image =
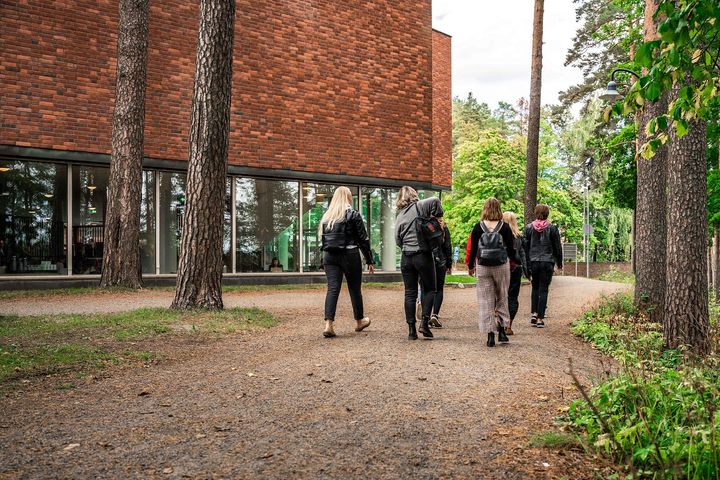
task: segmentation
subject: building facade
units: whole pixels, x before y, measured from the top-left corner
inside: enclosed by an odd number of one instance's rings
[[[275,271],[307,273],[322,269],[317,226],[336,186],[349,186],[368,225],[374,254],[381,270],[394,271],[397,267],[397,250],[394,240],[394,202],[399,186],[410,185],[429,196],[451,187],[451,136],[450,37],[431,28],[431,0],[341,2],[320,0],[237,1],[224,249],[225,270],[228,275]],[[3,38],[0,48],[0,281],[25,276],[56,276],[100,275],[115,81],[118,6],[116,1],[60,0],[53,2],[8,0],[0,3]],[[144,276],[176,273],[183,212],[188,137],[198,19],[197,1],[151,1],[140,249]]]

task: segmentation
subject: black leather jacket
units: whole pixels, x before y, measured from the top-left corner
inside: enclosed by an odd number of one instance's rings
[[[345,214],[345,218],[334,223],[332,229],[328,230],[323,226],[322,245],[322,251],[336,252],[354,248],[359,248],[365,258],[366,264],[373,265],[374,261],[371,251],[369,237],[362,216],[356,211],[352,209],[348,209]]]

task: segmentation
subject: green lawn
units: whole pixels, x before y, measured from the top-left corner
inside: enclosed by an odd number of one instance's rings
[[[0,382],[23,377],[47,374],[62,371],[81,371],[130,360],[146,360],[155,357],[155,352],[144,350],[153,338],[163,335],[173,336],[184,335],[221,335],[276,325],[279,320],[267,312],[256,308],[235,308],[218,312],[200,311],[182,311],[159,308],[146,308],[123,313],[103,314],[20,316],[0,316]]]

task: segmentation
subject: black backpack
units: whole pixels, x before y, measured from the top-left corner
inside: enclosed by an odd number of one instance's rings
[[[415,220],[417,228],[418,242],[420,249],[424,251],[432,251],[442,245],[443,229],[436,217],[429,217],[421,215],[416,203],[414,203],[417,216]]]
[[[489,230],[482,220],[479,224],[483,232],[478,242],[478,251],[477,256],[478,264],[484,266],[497,266],[505,264],[508,259],[507,251],[500,231],[503,225],[503,221],[499,221],[493,230]]]

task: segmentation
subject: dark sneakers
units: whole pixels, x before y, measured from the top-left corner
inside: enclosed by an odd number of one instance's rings
[[[532,314],[530,322],[534,327],[537,323],[538,319],[537,314]]]
[[[489,332],[488,335],[487,343],[486,343],[488,347],[494,347],[495,345],[495,336],[494,332]]]
[[[419,327],[418,330],[424,337],[429,338],[433,338],[433,335],[429,327],[429,320],[428,318],[424,318]]]
[[[429,324],[430,328],[441,328],[443,327],[439,320],[438,316],[435,314],[433,314],[430,319]]]
[[[544,323],[543,319],[537,319],[537,321],[535,325],[538,328],[543,328],[545,327],[545,323]]]

